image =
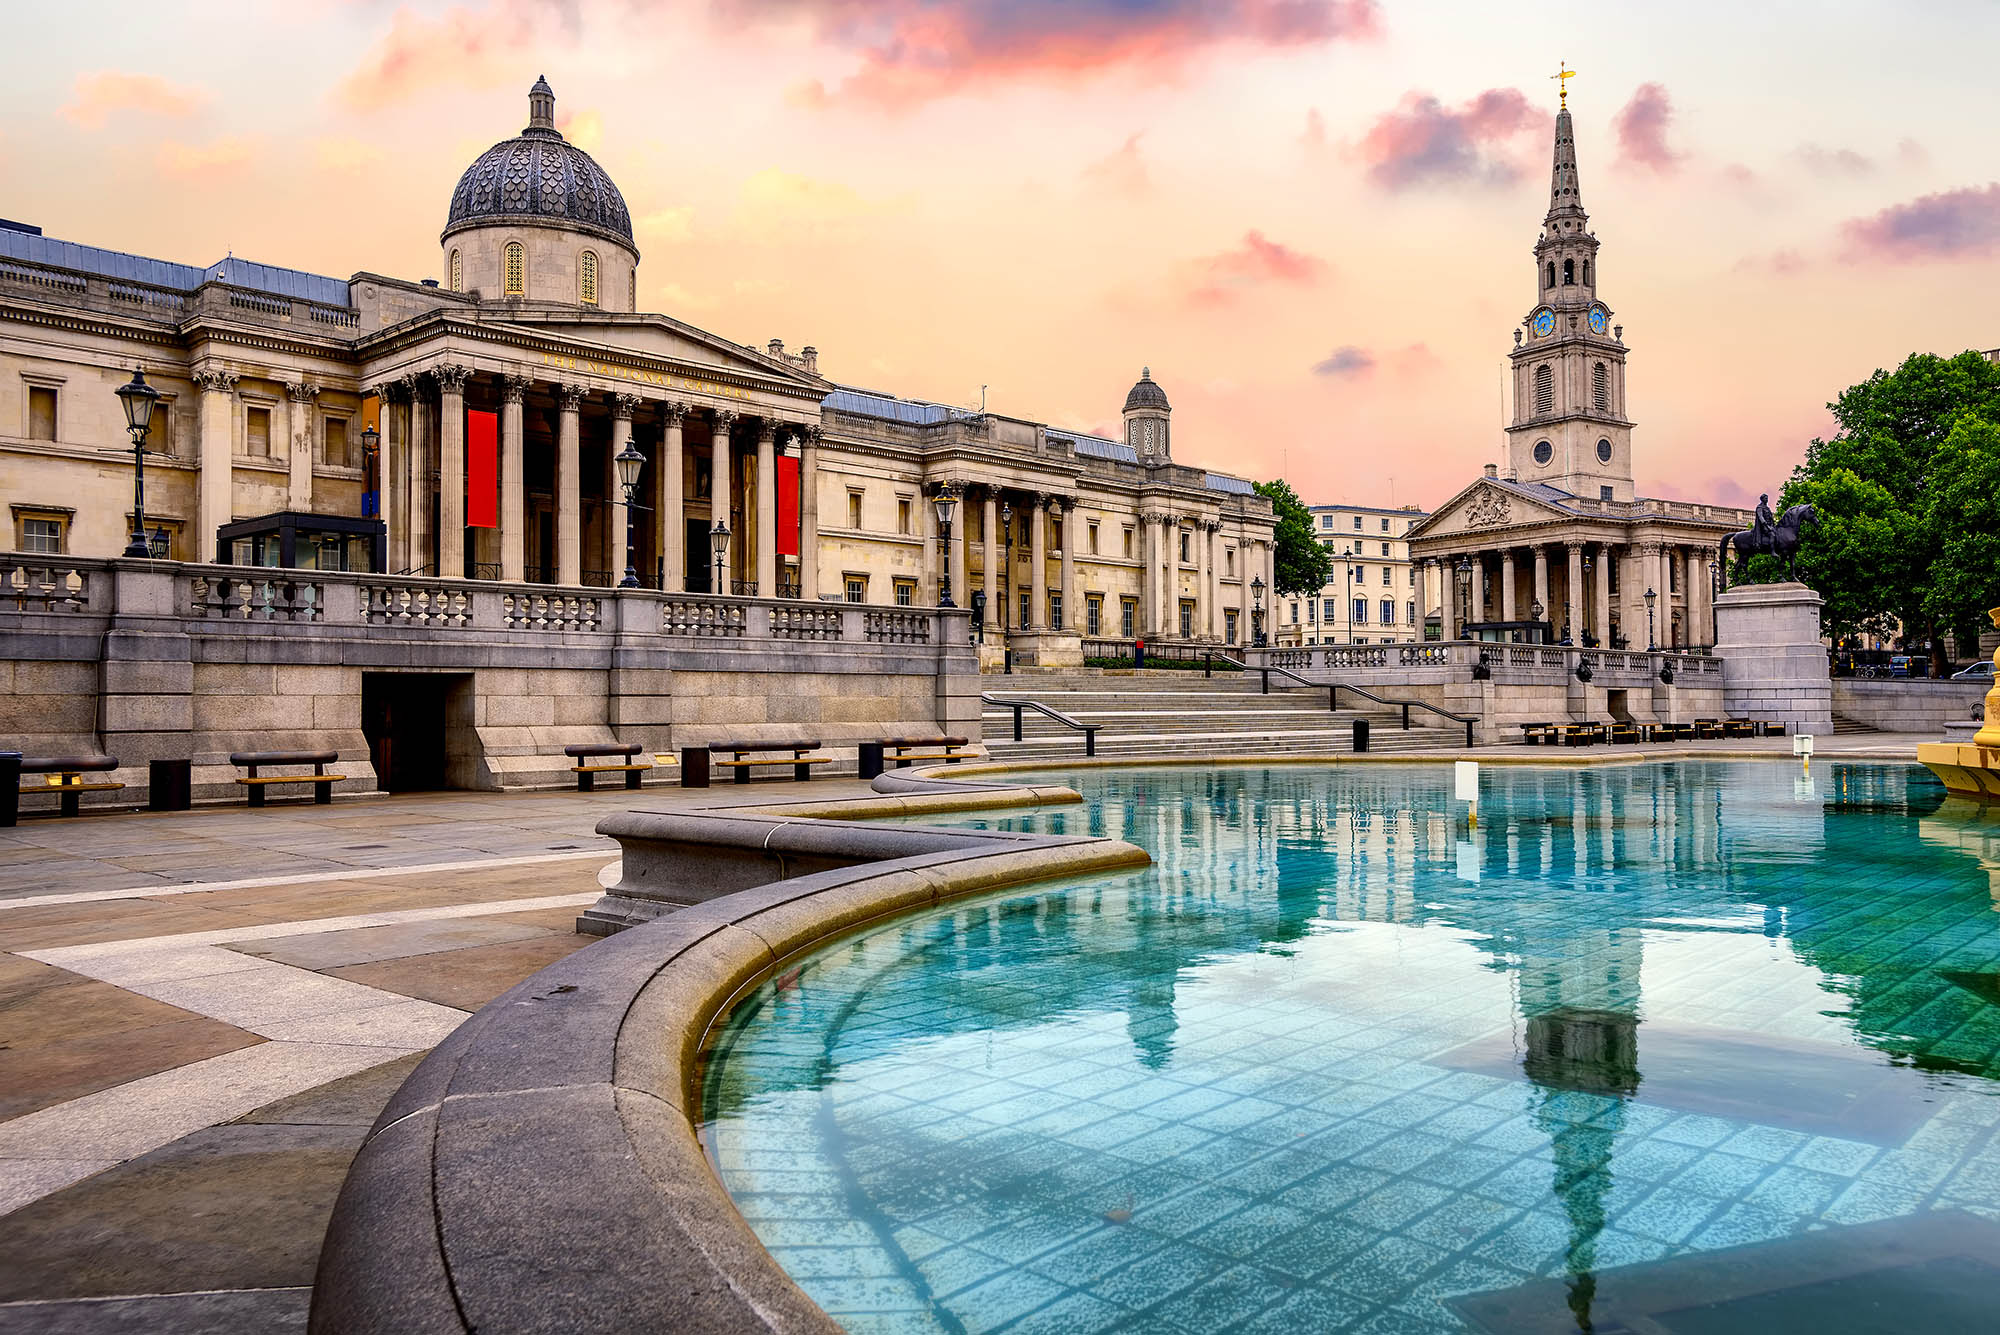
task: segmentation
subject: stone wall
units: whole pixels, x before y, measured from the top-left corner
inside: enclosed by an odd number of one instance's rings
[[[858,742],[887,735],[946,732],[979,737],[978,677],[964,612],[732,598],[138,562],[0,556],[0,729],[0,747],[35,754],[103,751],[119,758],[125,791],[103,801],[144,799],[148,760],[191,759],[197,796],[236,795],[232,750],[338,750],[344,792],[376,788],[363,697],[370,681],[402,688],[432,678],[443,717],[445,783],[456,788],[507,789],[570,783],[566,744],[623,741],[661,752],[721,740],[817,739],[851,773]]]
[[[1980,718],[1988,682],[1915,679],[1871,679],[1837,678],[1832,681],[1832,706],[1833,714],[1883,731],[1926,734],[1934,737],[1944,734],[1946,724]]]

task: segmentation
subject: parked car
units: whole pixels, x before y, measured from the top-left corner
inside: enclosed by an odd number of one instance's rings
[[[1980,661],[1953,674],[1951,680],[1994,681],[1997,666],[1991,661]]]

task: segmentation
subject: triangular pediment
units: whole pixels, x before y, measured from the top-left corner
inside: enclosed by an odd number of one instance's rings
[[[1409,535],[1412,540],[1574,519],[1577,515],[1553,500],[1536,496],[1525,488],[1482,477],[1458,493],[1413,529]]]
[[[596,317],[552,312],[525,314],[508,319],[509,326],[575,347],[580,354],[622,356],[671,362],[679,366],[750,377],[768,382],[779,392],[808,392],[822,397],[833,385],[799,366],[662,315]]]

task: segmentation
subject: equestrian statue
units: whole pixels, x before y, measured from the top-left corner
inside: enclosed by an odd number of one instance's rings
[[[1794,579],[1793,564],[1805,527],[1816,520],[1814,507],[1809,504],[1793,505],[1780,517],[1774,519],[1767,494],[1760,495],[1752,528],[1725,535],[1720,542],[1719,554],[1725,589],[1731,584],[1744,582],[1750,556],[1758,554],[1771,554],[1783,561],[1786,581]],[[1729,570],[1729,560],[1732,547],[1739,558],[1732,578]]]

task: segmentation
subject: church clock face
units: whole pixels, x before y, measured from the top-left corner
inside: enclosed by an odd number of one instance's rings
[[[1605,312],[1600,309],[1593,308],[1589,314],[1589,326],[1592,332],[1600,335],[1604,333],[1607,323]]]
[[[1532,328],[1536,336],[1545,337],[1552,333],[1555,325],[1554,314],[1548,310],[1541,310],[1534,316]]]

